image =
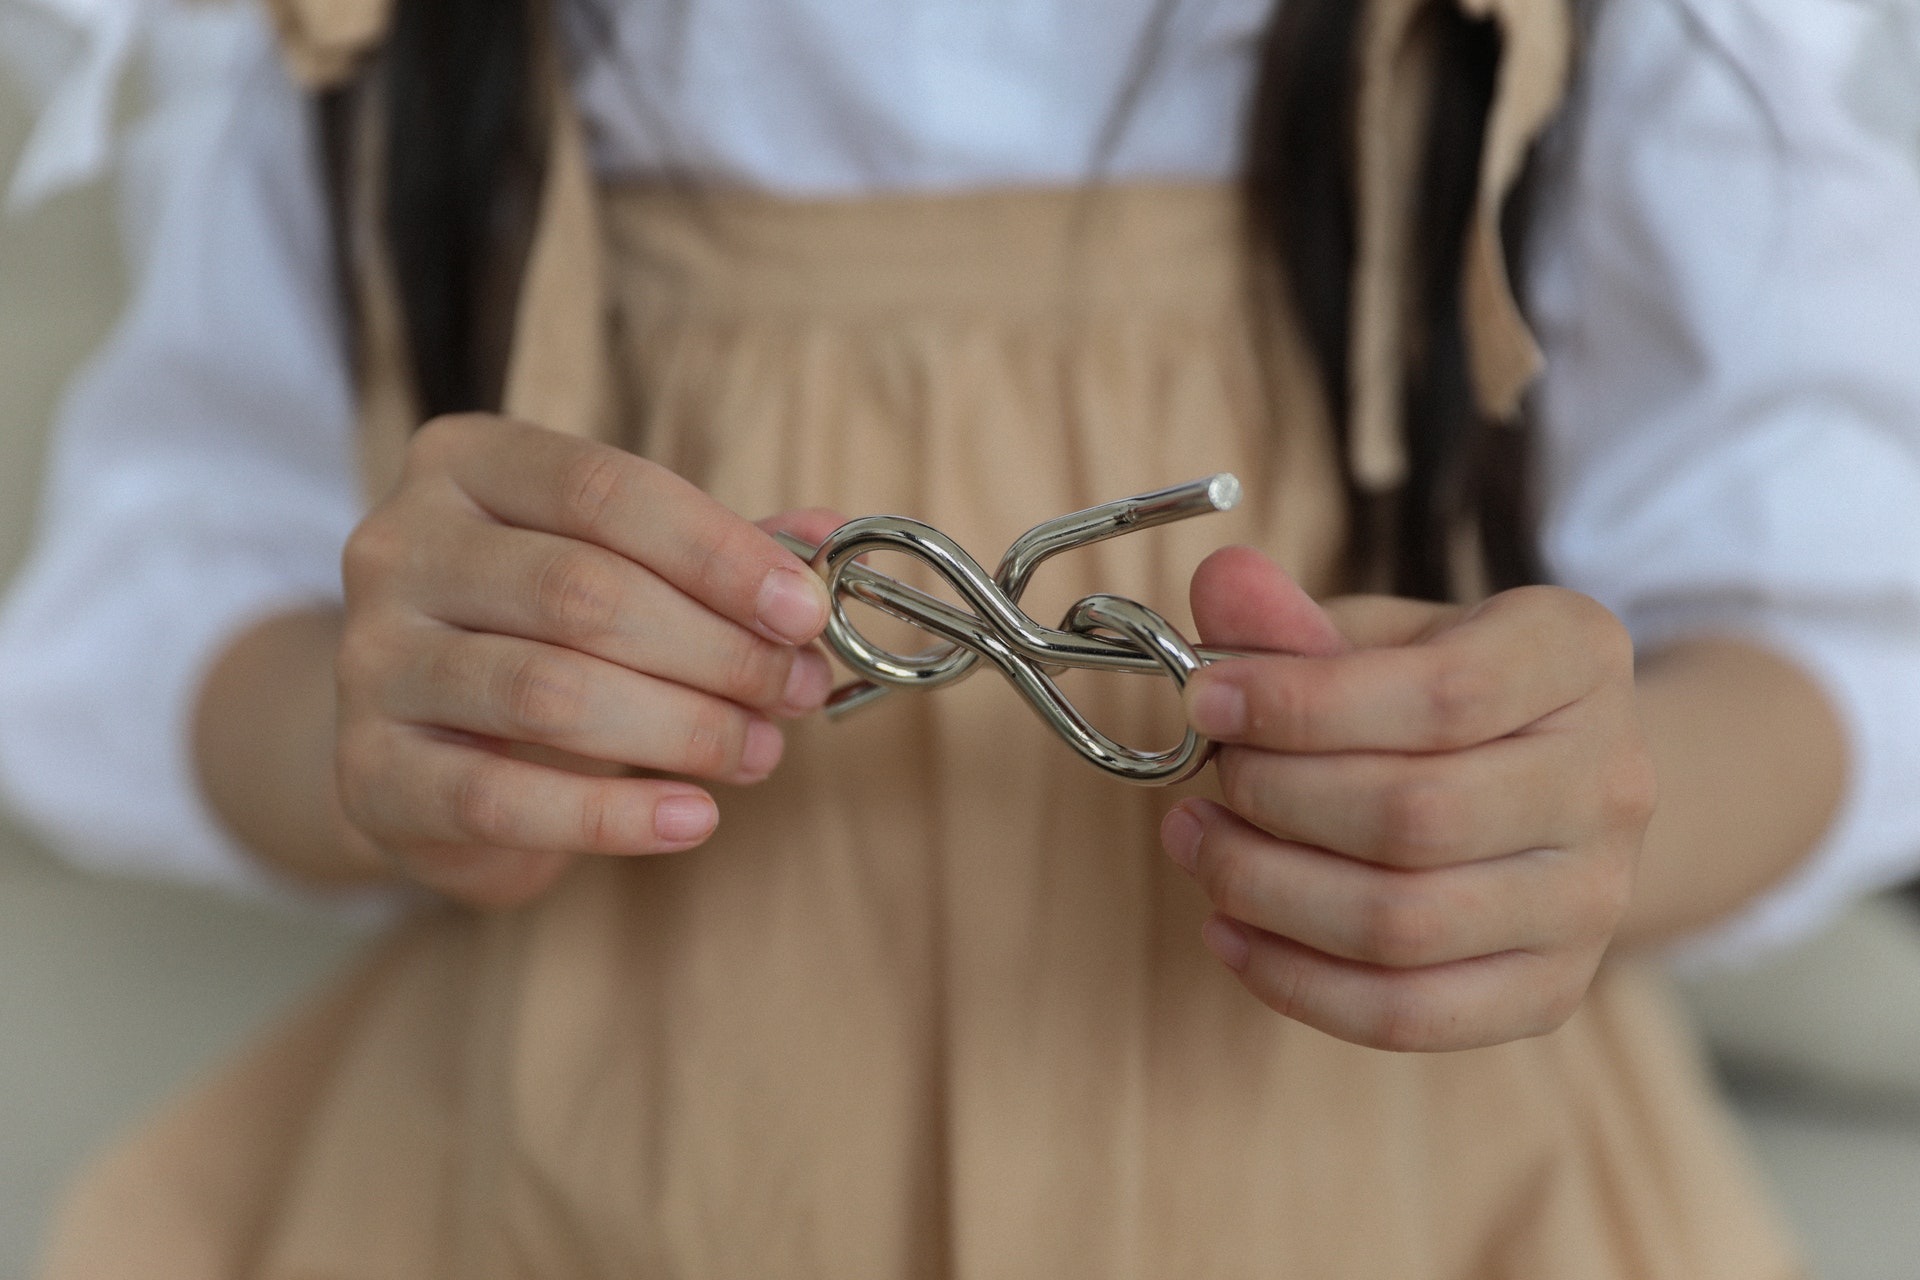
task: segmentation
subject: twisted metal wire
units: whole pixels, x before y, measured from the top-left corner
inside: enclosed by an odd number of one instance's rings
[[[1205,663],[1233,654],[1192,646],[1166,619],[1138,602],[1104,593],[1087,596],[1072,606],[1058,628],[1043,627],[1019,608],[1019,601],[1038,566],[1054,555],[1116,536],[1234,507],[1242,492],[1236,477],[1223,473],[1182,485],[1112,502],[1043,522],[1014,541],[991,576],[950,537],[919,521],[897,516],[869,516],[842,525],[815,548],[784,534],[781,541],[812,564],[827,583],[833,605],[824,639],[860,680],[835,691],[827,709],[837,719],[902,688],[931,689],[967,677],[983,657],[999,669],[1048,725],[1085,759],[1115,776],[1141,785],[1167,785],[1192,776],[1210,759],[1212,743],[1189,728],[1177,747],[1148,753],[1122,745],[1090,724],[1058,687],[1051,675],[1066,668],[1166,674],[1179,688]],[[946,642],[917,654],[900,654],[876,645],[853,625],[844,606],[851,598],[911,624]],[[903,553],[926,563],[956,591],[968,609],[955,606],[855,562],[875,549]]]

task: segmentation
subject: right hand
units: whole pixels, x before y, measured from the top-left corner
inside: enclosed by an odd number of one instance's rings
[[[632,767],[733,784],[759,782],[778,762],[784,741],[771,717],[800,716],[821,706],[832,678],[823,656],[806,647],[823,630],[829,602],[820,579],[769,535],[668,470],[618,449],[503,419],[475,415],[438,419],[415,433],[398,487],[355,529],[344,550],[345,622],[338,657],[337,783],[342,810],[367,849],[432,889],[476,906],[511,906],[538,896],[581,854],[634,855],[686,850],[706,840],[719,819],[714,799],[695,783],[631,775]],[[767,523],[816,541],[839,521],[829,512],[806,512]]]

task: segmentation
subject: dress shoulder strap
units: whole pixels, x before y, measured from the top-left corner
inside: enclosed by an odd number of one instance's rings
[[[299,83],[316,90],[337,87],[347,81],[383,40],[390,22],[393,0],[266,0],[288,68]]]
[[[1498,27],[1500,56],[1483,141],[1475,210],[1467,229],[1461,292],[1471,373],[1480,410],[1490,421],[1510,421],[1543,362],[1515,298],[1500,237],[1501,209],[1521,175],[1530,147],[1563,101],[1571,61],[1573,20],[1568,0],[1372,0],[1362,22],[1356,156],[1357,247],[1350,346],[1350,469],[1356,483],[1367,492],[1389,492],[1404,481],[1408,464],[1402,435],[1405,353],[1410,329],[1407,282],[1415,261],[1413,221],[1437,50],[1431,12],[1444,6]]]

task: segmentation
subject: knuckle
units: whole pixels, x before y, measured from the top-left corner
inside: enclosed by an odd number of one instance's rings
[[[1364,1042],[1372,1047],[1392,1052],[1422,1052],[1446,1047],[1443,1019],[1418,987],[1409,983],[1390,983],[1375,1008],[1365,1020]]]
[[[1642,743],[1637,745],[1614,769],[1608,772],[1603,790],[1603,814],[1610,824],[1637,830],[1643,829],[1651,819],[1658,802],[1658,790],[1656,773],[1650,753]]]
[[[348,536],[341,552],[341,567],[343,584],[348,601],[379,589],[404,563],[410,552],[410,543],[399,523],[384,511],[376,511],[361,520]]]
[[[1229,809],[1244,816],[1258,812],[1259,788],[1254,778],[1249,753],[1237,748],[1228,747],[1220,751],[1216,759],[1216,769],[1222,797]]]
[[[724,644],[720,659],[723,666],[720,694],[737,702],[758,707],[772,707],[781,700],[789,673],[796,656],[794,651],[781,648],[744,633],[737,633]]]
[[[510,778],[500,761],[491,756],[470,761],[455,772],[448,801],[449,816],[454,829],[464,837],[478,844],[493,846],[510,846],[515,842]]]
[[[1254,902],[1257,895],[1257,873],[1252,861],[1244,851],[1203,836],[1197,869],[1199,882],[1208,899],[1225,914],[1242,920],[1261,915]]]
[[[1478,741],[1495,698],[1499,683],[1497,676],[1483,665],[1468,658],[1449,656],[1438,660],[1426,682],[1424,692],[1431,737],[1440,746],[1466,745]]]
[[[375,629],[351,618],[343,629],[334,653],[334,672],[336,688],[343,697],[355,698],[378,684],[385,673],[387,665],[387,652]]]
[[[1284,745],[1310,742],[1321,717],[1314,685],[1295,679],[1277,678],[1268,680],[1250,681],[1244,686],[1248,697],[1248,733],[1260,741]]]
[[[536,607],[563,642],[585,642],[604,635],[614,627],[619,615],[619,595],[609,567],[588,549],[577,545],[562,549],[549,559],[535,582]]]
[[[741,580],[753,567],[759,545],[752,527],[736,519],[720,519],[698,537],[691,572],[695,595],[704,601],[715,602],[740,598],[751,603],[754,589]]]
[[[1358,916],[1357,959],[1392,968],[1410,968],[1429,962],[1444,939],[1443,914],[1412,887],[1396,883],[1376,889],[1363,898]]]
[[[1455,785],[1429,777],[1413,777],[1391,784],[1382,797],[1377,856],[1387,863],[1403,866],[1427,866],[1452,860],[1464,847],[1468,822],[1467,802]]]
[[[696,710],[689,719],[681,750],[683,771],[697,776],[716,777],[732,772],[737,765],[744,750],[745,729],[742,716],[728,709],[714,704]]]
[[[1250,967],[1247,980],[1251,990],[1268,1007],[1283,1016],[1312,1024],[1316,1021],[1313,1015],[1315,988],[1312,974],[1304,965],[1282,961],[1271,966]]]
[[[1568,652],[1578,653],[1591,671],[1606,675],[1631,677],[1634,661],[1633,641],[1624,624],[1611,610],[1590,596],[1562,587],[1537,585],[1517,589],[1512,593],[1526,605],[1535,608],[1569,646]]]
[[[501,702],[511,724],[518,730],[536,738],[557,737],[577,728],[586,711],[587,697],[583,682],[570,664],[543,653],[535,653],[512,662],[505,669]]]
[[[419,680],[425,687],[447,691],[463,699],[478,694],[483,697],[496,674],[487,661],[480,642],[470,636],[431,646],[419,666]]]
[[[631,484],[633,475],[642,464],[637,459],[613,449],[596,447],[585,449],[565,464],[559,477],[561,509],[576,527],[590,534],[599,534],[622,504],[620,500]]]
[[[1283,767],[1280,758],[1261,750],[1228,746],[1219,753],[1216,766],[1222,799],[1231,811],[1253,825],[1264,829],[1276,820],[1286,806]]]
[[[631,823],[626,820],[626,811],[614,789],[605,784],[589,787],[583,796],[579,818],[579,837],[582,850],[589,852],[620,851],[631,844]]]
[[[476,425],[478,415],[463,413],[440,415],[424,423],[409,438],[406,459],[409,469],[438,469],[453,455],[464,448]]]
[[[1631,673],[1634,662],[1634,645],[1631,635],[1619,617],[1599,602],[1588,596],[1570,592],[1576,601],[1586,651],[1593,653],[1604,667]]]

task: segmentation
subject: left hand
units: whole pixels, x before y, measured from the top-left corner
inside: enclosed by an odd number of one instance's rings
[[[1161,828],[1167,853],[1194,875],[1217,909],[1203,931],[1208,946],[1270,1007],[1337,1037],[1376,1048],[1433,1051],[1483,1046],[1547,1032],[1564,1022],[1579,1004],[1629,900],[1637,854],[1653,805],[1653,767],[1636,718],[1632,643],[1616,618],[1592,599],[1559,588],[1523,587],[1467,608],[1380,597],[1350,597],[1321,608],[1260,554],[1229,547],[1202,563],[1192,583],[1193,610],[1206,644],[1287,654],[1216,663],[1194,677],[1185,694],[1190,722],[1223,745],[1217,763],[1227,807],[1196,799],[1175,806]]]

